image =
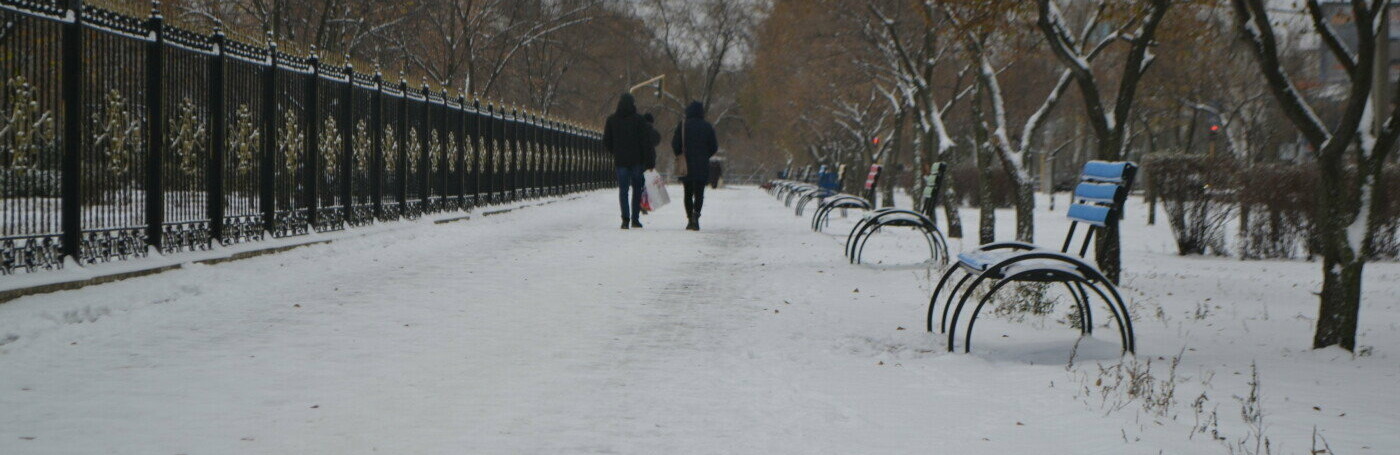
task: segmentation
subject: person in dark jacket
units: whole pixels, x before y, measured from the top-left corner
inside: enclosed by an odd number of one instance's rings
[[[646,144],[649,144],[644,153],[643,161],[645,170],[654,170],[656,166],[657,156],[656,148],[661,144],[661,137],[660,132],[654,127],[655,119],[654,115],[650,113],[646,113],[643,117],[647,124],[647,128],[649,140]]]
[[[624,93],[619,100],[615,113],[608,118],[605,125],[603,141],[605,148],[611,152],[614,158],[620,194],[619,199],[622,217],[622,229],[643,227],[639,220],[641,208],[641,199],[644,183],[643,176],[646,152],[651,139],[648,133],[651,129],[637,110],[634,97],[629,93]],[[632,191],[629,204],[629,187]]]
[[[689,221],[686,230],[699,230],[699,219],[704,199],[704,191],[709,178],[709,161],[718,151],[717,135],[713,126],[705,118],[705,107],[700,101],[693,101],[686,109],[686,118],[677,128],[673,135],[672,146],[674,154],[680,159],[686,159],[688,174],[681,178],[684,188],[684,203]]]

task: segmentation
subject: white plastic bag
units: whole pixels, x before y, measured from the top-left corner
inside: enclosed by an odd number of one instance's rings
[[[645,193],[649,199],[650,206],[651,210],[656,210],[671,202],[664,181],[660,174],[652,170],[649,170],[644,173],[645,189]]]

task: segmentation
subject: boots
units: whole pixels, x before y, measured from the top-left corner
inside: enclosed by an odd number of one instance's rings
[[[621,229],[625,230],[629,229],[630,225],[630,222],[626,219],[624,218],[621,224]]]
[[[695,231],[699,231],[700,229],[698,221],[699,217],[695,215],[691,215],[689,218],[689,221],[687,225],[686,230]]]
[[[631,226],[631,228],[638,229],[644,228],[643,227],[643,225],[636,219],[635,219],[630,222]]]

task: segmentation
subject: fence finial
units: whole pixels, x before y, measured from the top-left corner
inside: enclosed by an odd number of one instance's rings
[[[151,7],[150,18],[162,18],[161,7],[161,2],[158,0],[152,0]]]

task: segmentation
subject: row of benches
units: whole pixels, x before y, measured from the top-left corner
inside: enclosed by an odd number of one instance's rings
[[[965,352],[970,351],[973,330],[978,316],[997,293],[1012,283],[1046,283],[1063,285],[1074,301],[1082,336],[1093,335],[1092,304],[1096,298],[1106,305],[1115,321],[1123,352],[1135,352],[1135,338],[1128,308],[1113,282],[1085,258],[1096,235],[1119,221],[1137,170],[1135,163],[1094,161],[1086,164],[1067,213],[1071,223],[1064,241],[1058,250],[1021,242],[1000,242],[983,245],[957,256],[957,263],[945,269],[927,305],[926,330],[933,333],[935,315],[939,316],[938,331],[946,334],[948,351],[954,351],[960,319],[977,289],[989,285],[969,313],[961,342]],[[852,228],[845,241],[845,254],[851,264],[862,264],[865,245],[872,235],[886,228],[905,227],[921,232],[929,245],[930,262],[945,266],[950,260],[946,239],[937,227],[935,213],[947,167],[941,163],[934,166],[928,176],[916,211],[889,207],[877,209],[872,200],[796,181],[777,180],[764,187],[803,217],[805,207],[815,201],[818,205],[810,220],[810,229],[819,232],[829,225],[834,211],[859,210],[866,213]],[[1081,224],[1087,227],[1075,242]],[[936,310],[941,299],[943,303],[941,312]]]

